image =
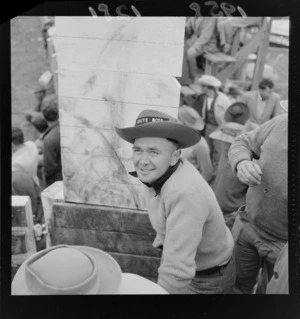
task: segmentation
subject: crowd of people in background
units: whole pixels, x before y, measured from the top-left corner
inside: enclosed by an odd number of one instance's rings
[[[202,138],[191,145],[185,140],[172,146],[171,152],[184,159],[182,172],[176,171],[177,166],[166,174],[172,175],[173,183],[180,184],[184,179],[184,174],[190,177],[189,183],[206,194],[206,198],[198,198],[195,189],[190,199],[190,206],[206,207],[206,218],[195,223],[195,228],[185,229],[184,222],[172,231],[169,227],[170,238],[182,236],[178,247],[159,245],[161,238],[156,238],[156,246],[186,254],[186,264],[182,271],[188,273],[193,273],[193,257],[188,249],[191,231],[195,236],[194,241],[203,233],[204,243],[198,246],[196,264],[204,269],[218,260],[229,272],[235,271],[234,277],[225,274],[213,292],[207,290],[201,285],[190,286],[190,291],[201,293],[239,293],[245,294],[260,293],[288,293],[287,272],[287,243],[288,239],[287,206],[287,101],[282,101],[279,95],[274,92],[275,85],[272,79],[262,78],[256,91],[244,91],[234,84],[226,88],[217,77],[204,73],[205,52],[213,53],[220,50],[217,32],[221,34],[223,52],[230,53],[233,29],[241,25],[232,25],[225,19],[200,17],[187,19],[182,78],[178,79],[183,86],[192,83],[200,89],[191,102],[183,101],[178,110],[178,122],[197,131]],[[28,195],[31,199],[34,218],[37,223],[44,223],[40,197],[42,188],[41,184],[47,187],[62,178],[58,101],[54,90],[52,73],[47,71],[39,78],[39,86],[36,91],[37,106],[25,117],[41,135],[36,141],[25,141],[21,128],[12,127],[12,194],[17,195]],[[174,260],[169,259],[160,270],[159,284],[170,293],[180,291],[184,281],[174,283],[170,278],[168,267],[172,267]],[[157,196],[149,210],[150,217],[160,230],[162,220],[157,220],[151,209],[163,209]],[[174,189],[170,186],[163,189],[170,199],[170,207],[176,206],[179,199],[172,195]],[[200,182],[196,180],[185,160],[192,164],[203,178]],[[196,275],[200,281],[207,277],[206,271],[199,270]],[[172,221],[174,225],[183,218],[180,214]],[[139,150],[146,146],[142,142],[134,146]],[[180,190],[184,194],[187,187],[183,181]],[[183,146],[182,153],[176,152],[180,148],[181,142]],[[142,116],[160,116],[155,113]],[[222,213],[225,224],[221,219],[219,208]],[[245,23],[245,19],[241,19],[240,23]]]

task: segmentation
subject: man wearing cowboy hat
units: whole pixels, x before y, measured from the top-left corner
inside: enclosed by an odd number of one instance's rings
[[[199,142],[195,145],[191,147],[182,150],[181,157],[189,160],[197,169],[208,183],[212,180],[214,176],[213,167],[211,162],[210,153],[209,147],[205,139],[201,138]],[[199,131],[202,131],[204,127],[204,123],[202,119],[196,110],[189,106],[185,105],[179,107],[178,114],[178,120],[183,124],[193,128]]]
[[[233,240],[230,231],[226,226],[222,213],[212,190],[193,165],[186,160],[180,158],[180,149],[192,146],[199,142],[201,137],[198,131],[181,124],[174,118],[164,113],[150,110],[144,110],[138,116],[134,127],[122,128],[115,128],[118,135],[126,141],[133,144],[133,163],[136,171],[130,174],[137,177],[145,185],[147,208],[151,224],[156,231],[163,248],[161,264],[158,270],[158,284],[171,294],[194,293],[208,293],[212,294],[229,292],[233,285],[235,277],[234,270],[234,263],[232,258]]]
[[[32,255],[24,261],[14,276],[12,283],[12,295],[85,295],[116,294],[168,294],[163,288],[147,279],[137,275],[128,273],[122,273],[119,265],[114,258],[102,250],[86,246],[70,245],[58,245],[40,251]]]
[[[231,169],[228,157],[228,150],[235,138],[244,132],[254,129],[255,125],[249,121],[249,108],[243,103],[239,102],[235,102],[225,111],[225,123],[218,129],[211,134],[210,137],[221,141],[221,146],[222,148],[220,160],[218,165],[217,172],[213,187],[217,199],[226,221],[228,227],[231,228],[238,209],[245,204],[246,193],[248,188],[248,185],[242,182],[237,178],[235,173]]]
[[[207,142],[210,148],[212,161],[215,166],[218,164],[220,156],[220,142],[216,140],[213,140],[208,136],[225,122],[224,116],[226,109],[231,105],[229,98],[223,93],[218,90],[222,84],[216,77],[209,75],[204,75],[194,81],[195,83],[201,86],[203,92],[195,101],[192,106],[192,107],[196,109],[205,122],[205,128],[204,135]]]
[[[287,181],[287,154],[288,114],[281,114],[252,130],[237,137],[233,142],[229,150],[229,159],[232,169],[237,173],[237,177],[244,183],[250,186],[246,195],[246,209],[240,212],[235,221],[232,231],[235,241],[235,256],[237,268],[237,278],[235,286],[236,292],[246,294],[251,294],[256,283],[258,274],[263,263],[263,272],[268,272],[268,281],[271,277],[276,258],[288,239]],[[261,286],[259,291],[264,292],[265,287]]]

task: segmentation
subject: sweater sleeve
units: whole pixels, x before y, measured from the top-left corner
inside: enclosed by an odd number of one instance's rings
[[[250,160],[250,161],[254,158],[259,158],[261,152],[261,148],[265,140],[280,120],[276,117],[268,121],[251,131],[241,135],[235,138],[229,150],[228,155],[229,161],[233,171],[236,171],[237,164],[243,160]]]
[[[195,274],[196,269],[195,258],[197,248],[201,240],[202,236],[203,227],[208,215],[208,208],[204,196],[196,193],[194,189],[191,187],[184,192],[182,190],[170,192],[166,201],[166,211],[170,213],[166,217],[166,235],[164,243],[162,261],[161,265],[158,270],[159,275],[158,280],[158,284],[172,294],[180,294],[185,293],[187,288]]]

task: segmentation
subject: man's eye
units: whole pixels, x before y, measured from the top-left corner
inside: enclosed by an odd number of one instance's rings
[[[158,155],[158,152],[154,151],[151,151],[151,155]]]
[[[134,153],[140,153],[142,151],[138,149],[134,149],[134,151],[133,149]]]

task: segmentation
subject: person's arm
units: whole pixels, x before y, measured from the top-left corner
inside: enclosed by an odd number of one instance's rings
[[[275,118],[259,126],[250,132],[241,135],[236,138],[233,142],[229,150],[228,155],[231,166],[233,170],[237,172],[237,177],[244,183],[250,186],[254,186],[260,183],[262,173],[260,168],[258,164],[251,161],[254,159],[258,159],[261,153],[261,148],[265,140],[272,131],[277,123],[277,119]]]
[[[188,57],[196,57],[202,54],[203,52],[203,47],[209,42],[212,37],[216,27],[216,22],[217,22],[216,18],[212,17],[208,17],[210,18],[204,18],[203,21],[201,33],[200,37],[198,37],[191,47],[187,50],[187,53]]]
[[[163,248],[162,263],[158,270],[159,275],[158,280],[158,284],[171,294],[180,294],[185,293],[187,288],[195,274],[196,269],[195,258],[197,249],[202,237],[203,226],[208,215],[208,209],[204,195],[196,193],[192,186],[191,186],[183,192],[181,188],[176,191],[170,192],[168,197],[165,203],[166,211],[169,212],[166,221],[166,234]],[[201,214],[199,211],[201,208]]]
[[[279,95],[276,94],[275,98],[275,102],[274,100],[275,104],[274,109],[272,113],[271,118],[273,118],[278,115],[282,113],[282,111],[280,105],[280,99]]]
[[[196,158],[198,167],[200,168],[200,172],[203,178],[209,183],[212,179],[214,175],[213,170],[213,168],[210,156],[210,152],[209,148],[205,139],[203,139],[193,148],[193,152]]]

